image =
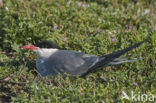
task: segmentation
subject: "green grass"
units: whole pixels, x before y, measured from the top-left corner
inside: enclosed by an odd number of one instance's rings
[[[122,101],[123,91],[125,91],[131,97],[131,91],[138,95],[145,94],[149,95],[151,94],[155,95],[155,102],[156,100],[156,27],[156,0],[137,0],[136,4],[134,0],[88,0],[0,0],[0,78],[0,102],[45,103],[61,102],[64,103],[82,103],[131,103],[131,100],[123,99]],[[30,43],[34,44],[42,40],[49,40],[58,44],[63,49],[75,50],[96,55],[104,55],[127,47],[144,39],[148,39],[148,42],[129,52],[125,55],[131,54],[133,58],[144,58],[137,62],[128,63],[120,65],[104,68],[93,73],[88,74],[85,78],[70,76],[72,75],[59,75],[55,78],[48,77],[44,78],[38,75],[35,70],[35,53],[33,53],[21,50],[17,47]],[[153,103],[149,101],[140,101],[143,103]],[[12,83],[4,83],[4,81],[14,82]],[[17,85],[17,83],[23,83],[23,85]],[[116,39],[113,43],[112,39]],[[137,86],[133,84],[137,82]],[[112,71],[109,71],[111,67]]]

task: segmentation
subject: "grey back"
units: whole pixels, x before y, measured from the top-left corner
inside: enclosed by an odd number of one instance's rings
[[[99,61],[99,57],[98,56],[90,55],[89,55],[82,53],[70,50],[66,51],[67,50],[58,50],[58,51],[49,57],[45,59],[37,59],[36,64],[37,69],[38,69],[42,76],[45,76],[50,74],[54,76],[58,74],[59,73],[63,74],[63,73],[67,72],[65,73],[76,75],[82,75],[82,74],[87,72],[89,68],[90,68],[94,65]]]

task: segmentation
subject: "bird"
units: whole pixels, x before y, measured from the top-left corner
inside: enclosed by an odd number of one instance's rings
[[[139,60],[136,58],[129,60],[126,59],[130,56],[120,57],[120,56],[137,47],[146,41],[148,40],[144,40],[140,42],[121,50],[108,54],[101,56],[92,55],[81,52],[76,51],[72,50],[63,50],[59,48],[60,47],[56,45],[49,41],[42,41],[35,46],[31,44],[23,46],[22,49],[28,49],[33,51],[36,52],[37,55],[36,64],[37,71],[39,72],[41,76],[45,77],[50,75],[55,77],[56,75],[61,74],[66,74],[64,73],[71,74],[77,76],[83,76],[88,74],[89,73],[101,68],[105,68],[105,67],[119,64],[124,63],[135,61]]]

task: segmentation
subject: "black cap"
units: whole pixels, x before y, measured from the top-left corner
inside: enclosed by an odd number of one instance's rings
[[[42,48],[54,48],[59,49],[59,46],[55,44],[50,41],[45,40],[43,41],[42,41],[36,44],[37,47]]]

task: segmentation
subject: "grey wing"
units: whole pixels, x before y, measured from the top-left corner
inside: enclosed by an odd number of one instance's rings
[[[61,73],[61,74],[66,72],[67,73],[75,75],[80,75],[88,71],[88,69],[94,65],[98,62],[99,58],[98,56],[90,55],[89,55],[82,53],[74,51],[59,50],[59,51],[52,55],[46,60],[45,60],[44,64],[46,65],[46,69],[50,74],[55,75],[59,73]]]

